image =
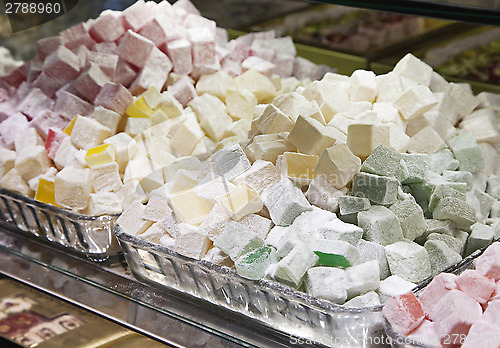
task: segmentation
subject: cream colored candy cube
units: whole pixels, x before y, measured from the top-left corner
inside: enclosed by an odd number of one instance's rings
[[[61,144],[57,150],[54,158],[54,162],[57,168],[60,169],[69,166],[77,168],[85,168],[86,166],[84,159],[85,151],[77,149],[72,143],[70,137],[68,137],[63,140]]]
[[[194,189],[170,196],[170,204],[177,218],[181,222],[188,223],[192,225],[199,225],[209,213],[214,205],[212,202],[201,198],[195,193]]]
[[[85,149],[96,146],[102,144],[105,139],[111,136],[111,130],[96,120],[88,117],[84,117],[77,115],[70,137],[72,142],[74,146],[80,149]]]
[[[137,150],[137,142],[129,135],[125,133],[119,133],[115,135],[108,138],[103,141],[104,144],[111,144],[115,149],[115,160],[118,164],[120,173],[123,173],[129,160],[133,158]]]
[[[101,192],[97,193],[91,193],[87,210],[88,215],[94,216],[109,215],[117,214],[122,213],[122,207],[121,200],[118,195],[114,192]]]
[[[254,116],[254,109],[257,104],[257,99],[253,93],[247,90],[229,89],[227,92],[225,100],[226,105],[228,114],[234,119],[243,119],[252,120]]]
[[[433,107],[439,103],[437,99],[427,86],[420,85],[416,85],[404,91],[398,98],[394,103],[394,105],[400,112],[403,118],[407,120],[410,120],[415,118],[430,110]]]
[[[156,222],[163,220],[166,216],[172,213],[172,211],[168,205],[168,200],[163,197],[151,197],[149,199],[142,217],[147,220],[151,221]]]
[[[423,153],[432,154],[436,152],[444,149],[447,147],[446,144],[435,130],[432,127],[428,126],[421,130],[411,137],[407,149],[409,153]]]
[[[259,118],[254,121],[256,129],[264,134],[270,134],[290,131],[294,127],[294,122],[286,115],[273,104],[269,104],[266,108],[263,113]]]
[[[332,84],[322,80],[320,81],[314,81],[305,87],[304,91],[302,95],[309,101],[316,101],[318,105],[324,104],[327,98],[328,92],[333,86]],[[349,78],[346,75],[346,81],[347,83]]]
[[[450,96],[455,99],[459,117],[464,117],[472,113],[479,104],[479,99],[475,96],[467,89],[463,86],[459,84],[455,83],[450,83],[451,87],[449,92]]]
[[[389,147],[395,151],[398,152],[402,153],[406,152],[407,149],[410,141],[410,136],[409,136],[397,125],[393,123],[387,123],[388,126],[389,124],[390,130],[390,138]]]
[[[202,95],[204,93],[208,93],[215,96],[219,98],[223,101],[225,101],[228,91],[235,88],[235,84],[233,78],[229,74],[222,70],[220,70],[214,73],[202,75],[196,84],[196,91],[198,95]]]
[[[472,114],[461,122],[460,126],[467,131],[470,131],[475,137],[478,142],[485,141],[494,141],[498,137],[499,133],[499,129],[497,123],[496,118],[492,118],[485,114],[476,117],[472,116],[478,111]],[[493,115],[495,113],[492,111]]]
[[[392,104],[386,103],[377,102],[373,103],[372,110],[377,113],[378,119],[383,123],[392,123],[396,125],[405,132],[408,121],[404,120],[401,116],[399,112]]]
[[[169,92],[168,91],[164,91],[161,93],[162,97],[162,101],[161,99],[159,106],[158,104],[159,109],[165,112],[169,118],[174,118],[179,116],[182,114],[183,108],[182,104]]]
[[[436,93],[439,92],[443,92],[448,93],[451,87],[450,83],[443,77],[438,73],[434,71],[432,72],[431,81],[429,87],[432,91]]]
[[[5,173],[0,180],[0,187],[11,191],[16,192],[29,197],[33,197],[35,192],[29,187],[25,180],[22,179],[17,170],[14,168]]]
[[[180,170],[183,169],[191,171],[195,171],[201,168],[201,163],[199,159],[191,156],[185,157],[179,157],[173,162],[163,168],[162,169],[165,182],[168,182],[175,178],[176,173]]]
[[[231,117],[227,113],[226,105],[218,98],[212,95],[206,93],[201,96],[192,99],[188,104],[193,110],[195,112],[201,127],[213,140],[217,141],[221,140],[226,130],[232,123]]]
[[[377,146],[382,145],[390,146],[390,125],[353,124],[348,127],[347,144],[352,153],[363,160],[367,158]]]
[[[308,116],[313,118],[317,120],[324,125],[326,124],[323,116],[317,102],[313,100],[314,101],[309,101],[303,96],[295,92],[293,92],[285,95],[279,96],[274,99],[272,104],[274,105],[286,115],[294,122],[296,121],[299,115],[304,116]]]
[[[429,87],[432,78],[433,68],[410,53],[408,53],[397,63],[393,70],[394,72],[398,74],[414,81],[421,85]]]
[[[300,87],[303,86],[303,83],[295,77],[291,76],[292,77],[282,78],[281,81],[281,85],[280,89],[276,92],[277,95],[281,95],[295,91]]]
[[[154,111],[152,117],[151,115],[151,119],[152,127],[161,123],[169,120],[169,118],[167,114],[162,110],[160,109],[158,109]]]
[[[227,195],[237,187],[234,184],[223,177],[218,175],[212,175],[212,173],[197,184],[194,188],[195,191],[198,196],[204,199],[206,199],[214,203],[218,203],[220,198]]]
[[[139,181],[149,175],[154,169],[153,165],[151,162],[151,160],[144,156],[140,156],[142,157],[137,157],[129,161],[126,167],[123,178],[123,182],[125,183],[132,180],[137,180]]]
[[[347,136],[347,132],[349,125],[356,123],[358,123],[353,118],[345,116],[343,113],[337,113],[337,114],[333,116],[331,120],[328,124],[328,126],[336,128],[338,130]]]
[[[350,109],[351,103],[349,96],[348,87],[348,83],[342,83],[337,85],[329,86],[327,88],[324,95],[324,102],[320,104],[323,106],[320,108],[323,110],[327,104],[331,111],[329,113],[335,114],[341,112],[346,112]],[[325,117],[326,120],[329,117]]]
[[[175,177],[169,185],[170,187],[170,192],[173,194],[181,193],[182,192],[193,189],[197,185],[197,181],[198,171],[189,171],[184,169],[180,169],[177,173]]]
[[[51,161],[47,156],[47,152],[44,146],[34,146],[30,148],[29,147],[29,151],[23,151],[16,156],[14,165],[18,173],[23,179],[23,180],[27,181],[46,172],[51,165]]]
[[[226,131],[224,135],[224,138],[235,136],[242,141],[247,141],[248,139],[248,135],[251,127],[251,123],[249,120],[245,119],[240,119],[232,124]]]
[[[436,92],[434,94],[438,100],[438,104],[432,108],[429,112],[436,111],[442,114],[442,117],[449,122],[454,125],[458,122],[459,118],[459,107],[460,107],[455,98],[451,96],[448,92]]]
[[[115,134],[122,116],[116,112],[105,108],[101,106],[96,106],[93,111],[89,116],[90,118],[94,119],[111,130],[111,134]]]
[[[137,236],[145,232],[154,222],[142,218],[145,210],[145,206],[139,202],[136,201],[129,206],[119,217],[116,222],[122,229],[126,233],[135,236]]]
[[[174,250],[179,254],[199,260],[203,258],[206,254],[212,244],[205,234],[200,233],[197,227],[188,224],[182,223],[179,226],[179,234],[175,237]]]
[[[178,127],[171,140],[171,144],[172,148],[176,151],[182,156],[186,156],[191,155],[196,146],[204,136],[204,133],[198,123],[196,119],[189,118],[185,121]]]
[[[144,131],[152,126],[152,122],[151,118],[145,117],[128,117],[126,123],[125,129],[125,133],[131,136],[131,137],[135,137],[139,135]]]
[[[133,180],[123,184],[123,186],[116,192],[121,200],[123,209],[126,210],[136,202],[142,203],[146,203],[148,198],[141,186],[137,180]]]
[[[44,141],[34,128],[28,126],[24,131],[19,133],[15,135],[14,140],[14,147],[17,154],[20,155],[25,151],[30,152],[33,147],[38,146],[44,146]]]
[[[288,136],[287,140],[301,152],[306,154],[315,155],[319,155],[325,149],[335,144],[336,140],[336,134],[331,127],[324,126],[316,120],[310,117],[299,116],[296,123]]]
[[[296,147],[294,146],[286,140],[281,138],[277,135],[275,139],[266,140],[265,138],[259,138],[262,136],[255,136],[253,141],[245,150],[245,152],[252,161],[261,160],[272,162],[274,165],[278,156],[287,151],[291,152],[296,151]]]
[[[152,86],[137,96],[138,98],[143,97],[147,105],[152,109],[157,109],[162,100],[162,96],[161,94],[156,87]]]
[[[4,176],[10,169],[14,168],[16,156],[16,152],[5,148],[4,147],[0,147],[0,177]]]
[[[400,75],[392,71],[386,74],[376,76],[375,78],[377,86],[377,103],[384,103],[393,104],[395,101],[401,94],[404,91],[401,80]]]
[[[323,174],[324,176],[335,188],[340,189],[346,186],[360,170],[361,164],[361,159],[353,154],[347,145],[342,144],[340,145],[335,145],[323,151],[316,165],[315,172],[319,174]]]
[[[90,174],[93,188],[94,192],[115,192],[121,189],[123,185],[119,173],[118,163],[114,162],[104,164],[92,167],[90,170]]]
[[[63,207],[70,209],[81,210],[87,208],[89,202],[92,184],[89,169],[81,169],[69,167],[64,167],[56,176],[54,182],[55,199],[57,204]]]
[[[263,203],[260,195],[245,183],[241,183],[230,193],[226,196],[220,199],[221,203],[232,212],[232,216],[233,220],[238,220],[247,215],[258,212],[263,208]]]
[[[149,195],[151,194],[151,192],[161,187],[165,184],[162,171],[161,169],[158,169],[154,170],[146,176],[144,177],[139,181],[140,185],[145,193]]]
[[[150,137],[145,137],[146,143],[147,156],[151,161],[153,168],[158,169],[163,167],[171,163],[175,160],[175,156],[172,153],[171,144],[171,140],[164,136],[152,136]]]
[[[241,90],[247,90],[255,95],[259,103],[270,102],[275,96],[276,88],[272,82],[268,77],[254,69],[250,69],[239,76],[235,77],[234,80],[237,88]]]
[[[362,70],[357,70],[352,73],[349,81],[348,90],[350,98],[350,101],[354,102],[363,101],[367,101],[373,103],[377,95],[377,85],[375,79],[375,75],[372,71]]]
[[[243,182],[260,194],[267,188],[279,182],[281,179],[280,173],[277,170],[271,161],[257,160],[252,164],[251,168],[233,179],[232,182],[237,185]]]
[[[306,185],[310,183],[317,175],[315,168],[318,162],[318,156],[314,155],[307,155],[299,153],[293,152],[284,152],[281,164],[281,170],[282,174],[290,179],[294,182],[300,185]]]

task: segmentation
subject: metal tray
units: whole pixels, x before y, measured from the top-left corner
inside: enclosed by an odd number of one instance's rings
[[[166,247],[146,241],[123,232],[119,225],[115,225],[114,232],[123,250],[126,261],[137,280],[152,286],[169,290],[173,289],[220,306],[281,331],[290,336],[290,343],[305,343],[333,347],[367,347],[378,346],[384,333],[383,323],[382,306],[363,308],[348,308],[315,298],[271,280],[252,281],[241,277],[233,269],[202,260],[200,261],[185,257]]]
[[[22,195],[0,188],[0,226],[14,233],[21,233],[80,257],[84,257],[96,262],[114,263],[122,260],[122,252],[112,231],[115,222],[119,215],[106,215],[96,217],[74,213],[49,204],[43,203]]]
[[[387,320],[384,317],[384,328],[389,341],[394,348],[436,348],[435,346],[427,345],[409,338],[395,331]],[[445,273],[450,273],[458,275],[469,269],[474,269],[474,262],[491,244],[486,247],[477,250],[457,264],[445,270]],[[416,296],[418,296],[432,280],[434,276],[417,287],[413,290]]]

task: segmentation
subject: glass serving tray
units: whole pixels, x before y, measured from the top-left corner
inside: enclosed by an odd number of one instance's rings
[[[106,215],[96,217],[74,213],[49,204],[43,203],[22,195],[0,188],[0,226],[14,233],[20,233],[37,239],[81,257],[87,257],[90,261],[112,263],[122,260],[122,252],[112,231],[115,222],[119,215]]]
[[[384,317],[384,327],[389,341],[394,348],[436,348],[435,346],[429,345],[416,341],[405,336],[395,331],[387,320]],[[490,246],[477,250],[467,257],[463,259],[460,263],[444,271],[458,276],[466,270],[470,269],[474,269],[474,261]],[[417,286],[413,291],[417,297],[421,293],[434,277]]]
[[[114,232],[123,250],[126,261],[136,279],[151,286],[167,289],[173,289],[220,306],[258,321],[266,325],[290,335],[291,341],[306,342],[332,347],[372,347],[374,342],[380,342],[384,334],[382,306],[363,308],[348,308],[315,298],[271,280],[252,281],[241,277],[233,269],[202,260],[200,261],[185,257],[166,247],[146,241],[123,232],[119,225],[115,225]]]

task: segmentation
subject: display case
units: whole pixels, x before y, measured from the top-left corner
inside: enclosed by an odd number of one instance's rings
[[[130,266],[120,259],[119,249],[111,231],[115,216],[108,219],[89,219],[69,213],[55,216],[61,213],[2,191],[0,206],[2,223],[0,229],[0,272],[7,276],[52,294],[139,331],[168,345],[195,347],[287,347],[291,346],[346,347],[389,347],[383,327],[379,325],[369,327],[363,326],[375,316],[377,325],[381,323],[380,308],[349,311],[311,298],[265,282],[258,284],[240,278],[233,272],[227,275],[231,282],[220,275],[227,271],[202,263],[194,263],[170,251],[118,232]],[[336,4],[428,17],[467,22],[440,31],[446,34],[459,27],[465,31],[477,24],[500,24],[500,3],[496,1],[446,1],[373,1],[322,1],[320,6]],[[268,1],[258,4],[254,1],[193,1],[204,15],[229,29],[233,36],[241,35],[258,23],[274,20],[290,12],[295,12],[318,5],[303,1]],[[34,40],[96,15],[104,9],[125,7],[130,4],[125,1],[109,2],[81,1],[73,12],[54,21],[49,29],[43,26],[3,37],[1,44],[12,49],[16,57],[26,59],[33,56]],[[340,73],[349,74],[355,70],[369,68],[378,73],[389,71],[391,62],[376,59],[386,50],[368,58],[297,43],[297,54],[317,63],[337,68]],[[171,288],[163,286],[169,275],[180,286]],[[179,271],[174,274],[165,268],[165,258]],[[419,39],[418,44],[430,44],[433,33]],[[98,239],[89,239],[82,233],[82,229],[86,231]],[[189,296],[190,291],[204,296]],[[112,260],[105,264],[92,262]],[[39,228],[47,232],[43,235],[39,233]],[[25,232],[16,234],[16,228]],[[40,243],[44,238],[50,243]],[[61,227],[57,230],[53,228],[57,224]],[[231,283],[236,277],[239,283]],[[250,291],[254,286],[259,291]],[[56,243],[64,248],[56,248]],[[208,301],[199,298],[208,297]]]

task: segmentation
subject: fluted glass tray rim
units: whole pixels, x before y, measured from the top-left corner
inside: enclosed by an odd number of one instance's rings
[[[30,232],[18,227],[19,221],[13,222],[1,219],[0,224],[7,231],[13,233],[20,233],[25,236],[55,248],[63,252],[98,263],[109,264],[123,261],[123,253],[121,250],[109,251],[113,246],[112,242],[104,252],[94,252],[90,250],[80,250],[48,239]],[[30,197],[4,188],[0,188],[0,197],[13,201],[17,201],[28,205],[36,209],[40,209],[48,211],[58,217],[64,217],[76,221],[93,223],[93,222],[110,224],[110,229],[120,215],[121,214],[114,214],[94,216],[77,213],[54,205],[38,201]],[[108,237],[115,238],[111,230]],[[15,220],[15,217],[10,214],[9,217]]]
[[[374,312],[380,312],[383,306],[365,307],[347,307],[333,303],[329,301],[316,298],[301,291],[292,288],[273,280],[268,279],[252,280],[242,277],[233,269],[226,266],[221,266],[206,260],[198,260],[184,256],[165,246],[147,241],[124,232],[117,223],[113,229],[116,236],[121,243],[122,241],[134,244],[149,251],[157,252],[159,256],[165,255],[218,273],[222,275],[232,276],[239,281],[253,284],[255,286],[281,293],[289,297],[326,311],[351,313],[352,314],[361,313],[369,311]],[[129,266],[133,271],[133,266]]]

